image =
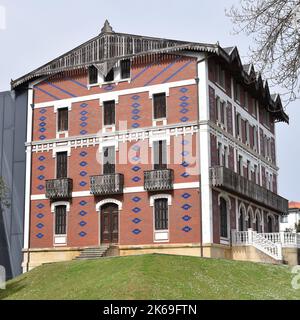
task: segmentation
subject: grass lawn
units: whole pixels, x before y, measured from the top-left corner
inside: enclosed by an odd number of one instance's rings
[[[203,259],[195,257],[160,255],[149,255],[107,258],[97,260],[83,261],[74,261],[44,265],[7,283],[7,290],[0,290],[0,299],[100,299],[104,300],[123,299],[129,300],[134,299],[250,299],[300,299],[300,290],[294,290],[290,284],[293,276],[289,267],[226,260],[210,259]]]

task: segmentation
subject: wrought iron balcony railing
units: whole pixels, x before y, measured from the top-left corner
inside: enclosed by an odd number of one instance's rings
[[[117,173],[113,174],[107,174],[96,176],[91,176],[90,179],[90,183],[91,193],[95,195],[102,195],[119,194],[123,193],[124,181],[124,175],[122,174]]]
[[[64,199],[71,198],[72,196],[73,184],[73,180],[69,178],[61,178],[59,179],[47,180],[46,183],[46,197],[49,199]]]
[[[162,169],[164,170],[159,170],[145,171],[144,174],[144,186],[145,190],[150,191],[154,191],[171,190],[173,189],[174,173],[175,172],[171,169]]]
[[[284,214],[288,214],[288,200],[255,183],[227,168],[220,166],[210,168],[210,179],[212,187],[217,187],[222,188],[233,193],[241,196],[251,201],[267,207],[277,212]]]

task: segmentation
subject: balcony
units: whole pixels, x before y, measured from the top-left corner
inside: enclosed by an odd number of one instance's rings
[[[174,171],[170,169],[162,169],[164,170],[159,170],[145,171],[144,174],[144,189],[148,191],[155,191],[172,190],[173,188],[174,175]]]
[[[108,174],[96,176],[91,176],[90,178],[90,182],[91,194],[98,196],[103,195],[122,194],[123,192],[124,182],[124,178],[123,174],[115,173],[117,174]]]
[[[68,178],[62,178],[58,179],[48,180],[46,182],[46,197],[49,199],[56,199],[54,200],[60,199],[64,199],[71,198],[72,196],[73,184],[73,180]]]
[[[262,187],[242,176],[229,169],[224,167],[219,166],[217,167],[210,168],[210,179],[212,187],[217,187],[225,190],[235,194],[242,197],[246,198],[250,201],[269,208],[270,209],[283,214],[288,214],[288,200]]]

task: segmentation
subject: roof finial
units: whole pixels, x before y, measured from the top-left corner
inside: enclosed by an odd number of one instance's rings
[[[113,29],[110,24],[108,20],[106,18],[106,20],[102,29],[101,28],[101,33],[112,33],[114,32]]]

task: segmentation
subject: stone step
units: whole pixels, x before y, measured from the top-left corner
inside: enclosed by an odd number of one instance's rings
[[[109,248],[109,246],[100,246],[102,247],[98,247],[88,248],[84,249],[79,256],[74,259],[78,260],[86,260],[99,259],[103,257]]]

